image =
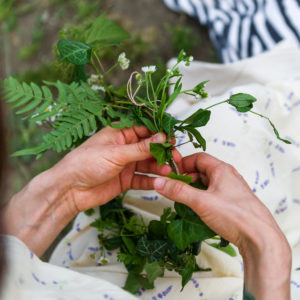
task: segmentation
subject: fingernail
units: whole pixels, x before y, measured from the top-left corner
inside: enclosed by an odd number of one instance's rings
[[[160,190],[162,190],[165,184],[166,180],[163,178],[156,178],[154,182],[154,185],[155,189]]]
[[[164,141],[165,139],[164,135],[161,133],[159,133],[153,136],[153,140],[155,143],[159,143]]]

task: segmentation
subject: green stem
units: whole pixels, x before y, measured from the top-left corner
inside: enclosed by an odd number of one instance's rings
[[[258,113],[251,110],[249,112],[256,115],[266,119],[270,122],[270,119],[267,117]]]
[[[213,107],[224,103],[228,103],[229,101],[230,100],[226,100],[219,102],[212,105],[204,109],[207,110]]]
[[[104,73],[105,75],[108,74],[120,64],[118,62],[112,66],[109,70]]]
[[[154,87],[152,82],[151,73],[149,76],[149,80],[152,91],[153,96],[156,108],[157,108],[157,98],[156,94],[154,90]]]
[[[101,69],[104,75],[106,73],[104,68],[100,60],[100,59],[95,51],[93,53]]]

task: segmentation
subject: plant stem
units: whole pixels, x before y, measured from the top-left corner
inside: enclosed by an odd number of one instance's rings
[[[213,107],[224,103],[228,103],[229,100],[226,100],[219,102],[212,105],[204,109],[207,110]]]
[[[100,60],[100,59],[95,51],[93,53],[101,69],[104,75],[106,73],[104,68]]]
[[[104,73],[105,75],[108,74],[120,64],[118,63],[117,63],[113,65],[109,70]]]
[[[172,169],[173,172],[177,175],[181,174],[180,173],[177,165],[172,156],[169,161],[169,164]]]

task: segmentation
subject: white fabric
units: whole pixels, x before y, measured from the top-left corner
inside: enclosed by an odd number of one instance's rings
[[[293,262],[291,288],[293,300],[300,300],[300,271],[294,270],[300,267],[300,75],[300,49],[288,43],[282,43],[271,51],[249,59],[226,65],[195,62],[188,68],[182,66],[184,88],[193,87],[202,80],[211,79],[207,87],[210,97],[199,101],[193,106],[194,100],[189,97],[182,97],[174,102],[169,112],[182,119],[201,107],[206,107],[218,101],[227,99],[231,93],[243,92],[253,94],[257,99],[254,110],[269,116],[277,127],[282,137],[290,139],[294,144],[287,145],[277,140],[270,126],[266,120],[250,114],[240,114],[226,103],[212,110],[212,119],[206,127],[200,131],[207,140],[207,152],[235,166],[256,194],[268,207],[286,236],[293,250]],[[63,239],[54,252],[49,264],[42,263],[35,256],[32,260],[29,250],[15,239],[9,238],[10,273],[7,278],[6,295],[4,299],[135,299],[122,290],[126,277],[126,269],[116,260],[116,252],[101,251],[98,242],[96,229],[88,226],[97,217],[97,213],[89,217],[83,214],[79,214],[70,233]],[[176,273],[166,272],[165,277],[156,280],[154,290],[147,291],[141,290],[137,297],[144,299],[175,299],[242,300],[243,272],[243,264],[240,256],[232,257],[204,243],[198,259],[199,266],[212,268],[211,272],[195,273],[192,279],[180,294],[181,280]],[[137,213],[142,214],[146,220],[158,218],[164,207],[172,206],[172,202],[153,191],[129,191],[126,196],[126,205]],[[195,151],[191,145],[179,146],[180,151],[184,156]],[[105,266],[98,263],[103,255],[110,261]],[[184,142],[187,137],[180,134],[177,138],[178,143]],[[69,271],[66,267],[79,272]],[[53,281],[59,282],[58,286]]]

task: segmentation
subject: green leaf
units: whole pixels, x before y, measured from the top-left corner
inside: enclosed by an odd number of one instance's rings
[[[152,132],[158,132],[158,131],[153,122],[147,118],[143,117],[141,117],[139,118],[148,129]]]
[[[98,48],[107,46],[108,45],[116,45],[120,44],[124,40],[130,38],[129,34],[117,24],[101,15],[95,20],[90,28],[86,31],[85,36],[85,40],[87,43],[91,43],[95,44]]]
[[[75,65],[83,65],[89,62],[91,57],[91,53],[93,46],[91,45],[79,42],[64,40],[59,40],[57,45],[60,55],[60,60],[63,61],[71,63]]]
[[[184,120],[183,123],[190,124],[191,127],[196,127],[194,128],[205,126],[208,122],[210,118],[211,112],[211,111],[203,109],[199,109],[193,114]]]
[[[194,177],[190,176],[179,174],[178,175],[173,172],[172,171],[169,175],[168,173],[168,177],[172,179],[178,180],[188,184],[190,184],[193,178]]]
[[[133,294],[135,294],[139,291],[140,287],[140,279],[141,275],[138,274],[133,272],[129,272],[128,276],[126,280],[125,285],[123,288]]]
[[[231,245],[227,245],[226,247],[220,247],[220,244],[218,243],[213,243],[209,244],[209,245],[219,250],[224,252],[233,257],[235,257],[237,255],[235,250],[234,249]]]
[[[134,242],[131,238],[126,236],[122,236],[122,239],[128,250],[130,254],[134,255],[135,253],[136,255],[136,246]]]
[[[181,291],[182,291],[184,287],[188,282],[191,278],[194,271],[195,271],[196,263],[195,256],[191,255],[188,258],[188,260],[185,267],[181,272],[182,280],[182,287]]]
[[[94,208],[90,208],[92,209],[89,209],[85,211],[84,210],[85,215],[90,216],[94,214],[95,212]]]
[[[106,249],[110,251],[120,248],[122,241],[120,237],[119,236],[117,237],[108,238],[101,240],[103,241],[101,241],[103,245]]]
[[[149,282],[153,283],[157,277],[162,277],[164,274],[164,269],[158,261],[155,261],[155,262],[148,264],[145,265],[145,269]]]
[[[166,228],[165,224],[163,222],[156,220],[151,220],[149,224],[148,231],[149,229],[148,237],[153,240],[158,239],[164,239],[166,236],[167,235]]]
[[[161,260],[164,258],[165,253],[167,249],[167,241],[163,240],[148,240],[147,238],[143,237],[138,240],[136,247],[136,251],[138,255],[149,257],[149,262],[151,262]]]
[[[275,126],[271,121],[271,120],[268,119],[270,124],[272,127],[275,134],[277,138],[278,139],[282,141],[287,144],[291,144],[291,142],[285,139],[282,139],[280,136],[278,131]]]
[[[209,82],[209,80],[205,80],[207,81],[204,81],[198,84],[193,90],[196,94],[200,95],[202,98],[206,98],[208,95],[204,90],[205,85]]]
[[[150,150],[151,154],[155,157],[159,166],[161,166],[165,164],[167,160],[167,150],[162,144],[156,143],[150,143]]]
[[[253,104],[256,100],[256,98],[248,94],[240,93],[236,93],[238,94],[231,95],[228,101],[228,103],[235,107],[239,112],[246,112],[252,109],[253,108]]]
[[[180,250],[184,250],[189,245],[192,243],[202,241],[206,239],[210,238],[216,235],[199,217],[197,218],[192,215],[187,218],[188,214],[184,214],[184,218],[175,220],[170,223],[168,227],[168,234],[170,238]]]
[[[196,139],[199,144],[200,144],[204,151],[206,150],[206,141],[203,137],[199,132],[199,131],[194,128],[190,126],[185,126],[184,128],[192,134]]]
[[[179,121],[174,118],[174,117],[167,113],[164,113],[162,122],[162,126],[165,133],[167,133],[169,136],[173,131],[174,127]]]

